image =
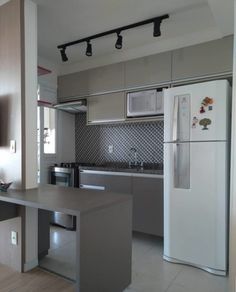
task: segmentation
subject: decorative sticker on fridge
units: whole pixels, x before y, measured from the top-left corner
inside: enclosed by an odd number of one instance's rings
[[[197,125],[199,120],[198,119],[196,116],[194,116],[192,122],[192,128],[195,129]]]
[[[209,118],[203,118],[205,119],[201,119],[199,123],[199,125],[203,127],[202,130],[209,130],[208,126],[211,125],[212,122],[211,121]]]
[[[201,103],[200,112],[202,115],[204,112],[205,114],[207,107],[209,111],[213,110],[213,106],[212,106],[214,102],[213,98],[209,97],[205,97],[202,101]]]

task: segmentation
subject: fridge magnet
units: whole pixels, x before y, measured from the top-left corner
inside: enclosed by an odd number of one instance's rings
[[[201,106],[200,111],[201,114],[205,113],[205,109],[204,106]]]
[[[213,98],[207,97],[205,97],[202,102],[202,104],[201,102],[202,106],[207,107],[208,105],[212,105],[213,103]]]
[[[198,121],[197,117],[195,116],[194,115],[192,122],[192,128],[196,128]]]
[[[211,106],[208,106],[208,110],[211,111],[213,110],[213,106],[209,105]]]
[[[203,118],[205,119],[200,120],[199,124],[203,127],[202,130],[209,130],[208,126],[211,124],[211,120],[207,118]]]

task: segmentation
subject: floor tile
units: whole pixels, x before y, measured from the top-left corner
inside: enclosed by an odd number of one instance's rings
[[[50,229],[50,249],[54,249],[62,246],[73,241],[75,241],[76,235],[74,231],[67,230],[63,228],[55,226],[52,226]]]
[[[175,291],[173,287],[171,286],[174,286],[177,290],[176,286],[182,286],[183,292],[187,291],[196,292],[228,292],[228,277],[217,276],[210,274],[209,273],[196,268],[185,266],[184,267],[173,282],[168,291],[169,292],[173,292]]]
[[[162,257],[163,251],[163,240],[157,237],[145,235],[138,233],[133,233],[132,260],[132,284],[123,292],[227,292],[228,278],[215,276],[201,270],[194,268],[178,264],[174,264],[164,261]],[[58,227],[53,227],[51,233],[51,248],[48,256],[41,261],[41,266],[71,279],[75,279],[75,263],[76,259],[75,252],[75,233]]]

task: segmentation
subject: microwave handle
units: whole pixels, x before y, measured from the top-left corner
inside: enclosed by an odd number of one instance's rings
[[[174,101],[173,118],[173,125],[172,130],[173,128],[172,137],[172,141],[175,142],[173,141],[178,141],[178,119],[179,105],[179,101],[178,96],[176,96],[174,97]]]

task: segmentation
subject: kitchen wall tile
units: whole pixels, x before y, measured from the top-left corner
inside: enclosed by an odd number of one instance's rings
[[[87,162],[101,164],[111,162],[122,162],[126,163],[129,162],[129,154],[132,147],[136,148],[138,153],[138,160],[148,163],[163,163],[163,147],[164,125],[164,121],[156,121],[140,123],[104,125],[100,125],[86,126],[86,114],[77,114],[75,120],[76,162]],[[108,149],[109,145],[113,145],[113,153],[109,153]]]

